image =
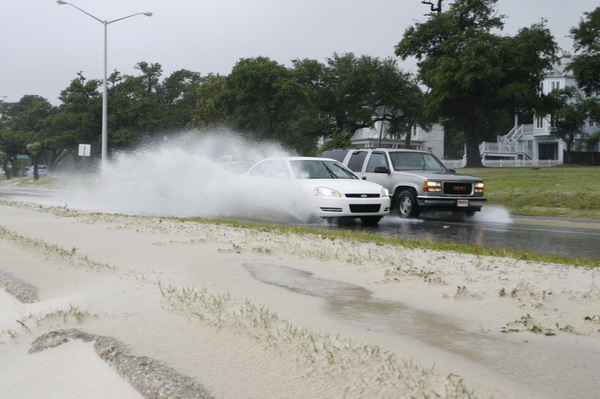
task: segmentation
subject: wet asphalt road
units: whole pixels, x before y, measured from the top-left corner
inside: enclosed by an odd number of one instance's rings
[[[367,229],[358,223],[337,227],[343,229],[360,230],[395,238],[422,240],[434,242],[455,242],[484,247],[494,247],[525,250],[541,254],[558,255],[596,260],[600,261],[600,221],[590,220],[511,216],[501,208],[492,206],[485,209],[472,219],[463,220],[444,213],[425,215],[417,219],[407,220],[394,216],[388,216],[381,221],[379,226]]]
[[[340,225],[323,223],[313,227],[329,229],[345,229],[368,232],[374,234],[402,239],[426,240],[433,242],[456,242],[485,247],[496,247],[514,249],[521,249],[536,253],[590,259],[600,261],[600,221],[590,220],[511,216],[501,207],[487,205],[471,219],[454,218],[450,213],[434,213],[422,214],[421,218],[408,220],[393,216],[385,217],[376,227],[366,227],[357,222]],[[52,197],[56,194],[52,190],[10,187],[6,185],[0,185],[0,197],[10,200],[19,200],[47,204],[53,204]]]

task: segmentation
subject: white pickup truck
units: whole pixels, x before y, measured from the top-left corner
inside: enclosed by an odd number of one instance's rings
[[[482,179],[476,177],[458,174],[448,168],[432,153],[421,151],[401,149],[379,148],[377,149],[341,149],[329,150],[322,153],[320,157],[331,158],[341,162],[363,179],[375,182],[387,188],[392,196],[391,208],[396,211],[400,217],[407,218],[417,217],[421,212],[430,211],[449,211],[470,216],[479,211],[486,200],[484,196],[484,183]]]

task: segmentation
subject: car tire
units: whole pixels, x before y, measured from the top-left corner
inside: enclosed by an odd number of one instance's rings
[[[370,226],[376,226],[382,218],[381,216],[370,216],[366,217],[361,217],[360,219],[363,225]]]
[[[412,191],[408,190],[405,190],[398,193],[396,202],[396,210],[398,214],[401,218],[413,218],[419,216],[419,208],[417,202],[416,197]]]

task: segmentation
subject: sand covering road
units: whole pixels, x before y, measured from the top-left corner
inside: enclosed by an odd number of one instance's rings
[[[346,241],[223,226],[144,217],[81,213],[65,209],[1,202],[0,207],[0,357],[0,397],[41,398],[166,398],[211,397],[223,398],[438,397],[457,398],[472,397],[600,397],[600,278],[596,270]]]

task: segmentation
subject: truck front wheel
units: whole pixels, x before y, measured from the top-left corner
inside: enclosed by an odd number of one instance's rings
[[[396,208],[398,215],[402,218],[413,218],[419,216],[419,209],[416,197],[412,191],[408,190],[404,190],[397,194]]]

